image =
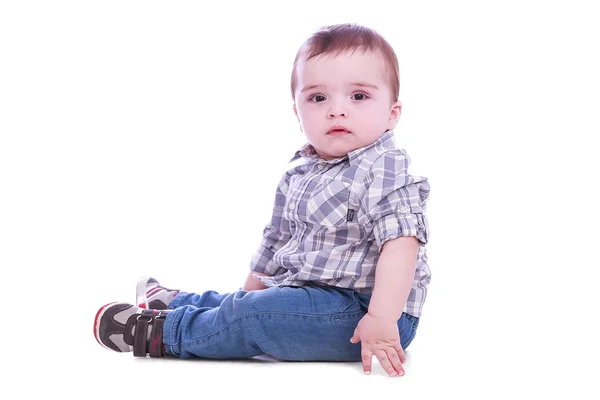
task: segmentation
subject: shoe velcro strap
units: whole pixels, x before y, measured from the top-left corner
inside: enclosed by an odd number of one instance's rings
[[[152,310],[143,310],[142,314],[138,315],[136,320],[134,337],[133,344],[133,350],[134,356],[139,357],[145,357],[147,353],[148,349],[147,343],[148,333],[148,325],[152,322],[154,314]]]
[[[144,357],[149,353],[151,357],[162,357],[165,355],[163,343],[163,328],[166,316],[169,310],[143,310],[141,314],[134,314],[129,317],[126,323],[123,339],[125,343],[133,347],[134,356],[139,357]],[[152,324],[152,329],[148,338],[149,325]]]
[[[162,357],[165,355],[163,347],[163,328],[166,316],[160,312],[154,319],[148,347],[150,357]]]

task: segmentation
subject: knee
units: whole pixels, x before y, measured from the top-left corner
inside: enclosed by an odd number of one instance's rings
[[[255,290],[251,291],[239,290],[232,295],[232,311],[239,316],[245,316],[257,313],[263,310],[267,301],[265,301],[264,290]]]
[[[290,311],[290,303],[294,303],[294,298],[292,290],[288,288],[273,287],[268,289],[249,291],[239,291],[235,293],[232,299],[232,306],[234,313],[238,316],[246,316],[262,314],[272,314],[285,313]]]

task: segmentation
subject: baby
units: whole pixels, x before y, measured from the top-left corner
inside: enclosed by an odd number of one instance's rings
[[[429,193],[427,178],[408,175],[409,158],[405,151],[396,147],[393,131],[401,114],[398,61],[393,49],[381,35],[369,28],[353,24],[343,24],[323,28],[312,35],[299,49],[292,69],[291,84],[294,112],[308,141],[291,160],[295,165],[284,174],[276,190],[272,219],[264,229],[262,241],[250,264],[250,271],[242,289],[232,293],[220,294],[213,291],[198,294],[162,287],[155,278],[143,278],[137,283],[138,304],[110,303],[100,308],[95,316],[94,331],[98,343],[113,351],[133,351],[135,356],[194,358],[247,358],[265,354],[281,360],[362,361],[364,372],[370,374],[373,355],[390,376],[404,375],[405,350],[414,338],[430,281],[430,273],[427,261],[428,224],[424,213]]]

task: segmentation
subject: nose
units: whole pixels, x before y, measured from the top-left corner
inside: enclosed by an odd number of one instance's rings
[[[332,118],[341,117],[345,117],[347,116],[345,111],[337,110],[331,110],[329,113],[329,117]]]
[[[341,102],[332,102],[330,107],[328,111],[328,114],[329,118],[343,117],[347,117],[348,114],[346,109]]]

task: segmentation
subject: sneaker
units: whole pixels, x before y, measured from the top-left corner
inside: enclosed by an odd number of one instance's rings
[[[116,302],[101,307],[96,314],[94,322],[94,335],[99,344],[108,349],[120,352],[128,352],[133,351],[135,357],[144,357],[148,354],[152,357],[161,357],[165,356],[163,341],[163,327],[166,316],[171,310],[146,310],[129,304]]]
[[[179,290],[170,289],[160,286],[156,279],[149,277],[143,277],[138,280],[136,291],[136,300],[138,307],[147,309],[162,310],[166,309],[171,300],[179,293]]]

